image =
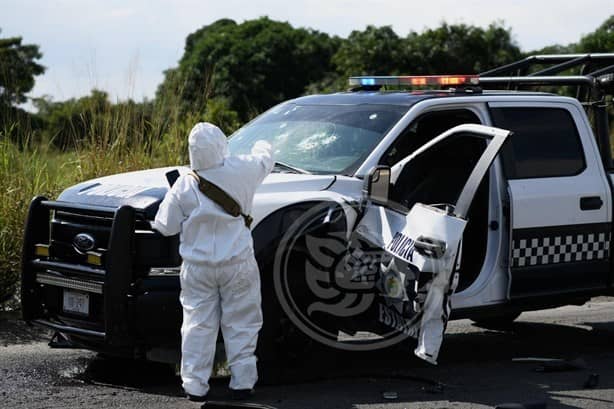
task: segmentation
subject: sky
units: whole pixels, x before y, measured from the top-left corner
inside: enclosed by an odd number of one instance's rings
[[[382,26],[390,24],[399,36],[439,26],[444,21],[451,24],[462,23],[484,27],[496,20],[511,28],[513,36],[523,51],[531,51],[547,45],[575,42],[583,35],[593,31],[614,12],[614,0],[454,0],[353,0],[260,0],[254,1],[208,0],[0,0],[0,37],[22,36],[24,43],[39,45],[43,55],[41,62],[47,69],[44,75],[37,77],[35,88],[29,93],[31,97],[49,96],[55,101],[87,95],[93,87],[108,91],[113,101],[131,98],[138,101],[154,96],[157,85],[163,80],[163,70],[176,66],[182,55],[186,35],[221,18],[230,18],[238,22],[265,16],[277,21],[287,21],[295,27],[305,27],[345,37],[353,30],[362,30],[368,25]]]

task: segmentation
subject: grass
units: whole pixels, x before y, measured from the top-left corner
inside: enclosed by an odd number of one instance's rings
[[[62,190],[78,182],[105,175],[187,162],[187,133],[192,125],[202,119],[199,115],[180,115],[176,110],[155,112],[146,118],[130,105],[109,105],[108,109],[89,112],[88,121],[85,125],[86,137],[75,138],[73,149],[61,151],[53,147],[53,135],[42,141],[41,135],[24,123],[0,124],[0,189],[4,194],[0,206],[0,310],[14,308],[19,300],[17,294],[24,223],[29,203],[34,196],[43,195],[54,200]],[[22,141],[19,145],[11,141]],[[71,126],[74,130],[80,127]]]
[[[29,201],[37,194],[52,196],[56,195],[63,183],[70,183],[70,176],[63,165],[69,161],[65,156],[50,152],[43,153],[39,148],[22,150],[10,141],[10,135],[19,130],[15,124],[0,131],[0,188],[4,193],[0,206],[0,300],[5,299],[11,295],[16,287],[18,275],[21,250],[21,241],[23,234],[23,225]]]

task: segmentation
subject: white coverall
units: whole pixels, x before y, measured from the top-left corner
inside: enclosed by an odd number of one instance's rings
[[[252,235],[242,216],[233,217],[200,192],[196,178],[186,174],[179,177],[162,202],[151,226],[164,235],[180,234],[180,252],[183,262],[180,274],[181,290],[180,301],[183,308],[181,373],[184,389],[189,395],[205,396],[209,389],[208,381],[211,375],[218,332],[220,323],[231,374],[230,389],[252,389],[257,380],[257,373],[255,351],[258,333],[262,325],[260,282],[259,273],[253,251]],[[257,141],[250,155],[228,156],[226,137],[218,127],[208,123],[198,123],[189,134],[190,165],[201,176],[221,188],[239,203],[244,214],[250,214],[255,191],[273,167],[270,144],[264,141]]]

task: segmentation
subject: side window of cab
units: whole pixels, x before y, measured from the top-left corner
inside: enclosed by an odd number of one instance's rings
[[[510,130],[514,132],[509,141],[502,149],[502,156],[505,174],[508,179],[523,179],[557,177],[574,176],[582,172],[586,166],[582,143],[573,119],[567,110],[559,108],[536,108],[508,107],[506,108],[491,108],[491,115],[495,126]]]

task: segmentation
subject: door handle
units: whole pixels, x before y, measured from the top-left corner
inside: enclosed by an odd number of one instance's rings
[[[584,211],[589,210],[595,210],[600,209],[603,205],[603,201],[600,196],[592,196],[590,197],[584,197],[580,198],[580,209]]]

